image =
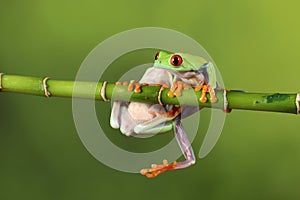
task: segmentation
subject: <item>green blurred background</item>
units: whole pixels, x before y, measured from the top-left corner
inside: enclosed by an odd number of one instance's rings
[[[0,93],[0,124],[0,199],[118,199],[155,199],[159,198],[174,199],[300,199],[300,153],[299,116],[287,114],[270,113],[235,110],[227,116],[222,135],[216,146],[209,156],[197,162],[196,165],[185,170],[170,172],[150,180],[138,174],[128,174],[111,169],[105,166],[91,156],[80,141],[73,122],[71,99],[55,98],[48,99],[40,97],[18,94]],[[88,53],[99,43],[114,34],[137,27],[150,26],[170,28],[184,33],[193,38],[203,45],[213,58],[220,70],[227,88],[266,92],[300,92],[299,80],[300,12],[300,2],[291,0],[281,1],[273,0],[185,1],[92,1],[39,1],[35,0],[21,1],[2,1],[0,5],[0,71],[10,74],[37,76],[48,76],[58,79],[66,79],[73,80],[81,63]],[[113,140],[134,150],[138,143],[111,129]],[[124,64],[129,67],[144,62],[151,62],[153,56],[150,52],[141,57],[129,56]],[[105,109],[100,114],[108,123],[109,111],[105,103],[99,102],[96,107]],[[201,146],[201,136],[197,137],[193,144],[196,154]],[[115,71],[107,71],[107,79],[113,80]],[[158,146],[159,138],[146,147]],[[169,136],[157,136],[164,140],[173,137]],[[205,120],[199,132],[205,131]]]

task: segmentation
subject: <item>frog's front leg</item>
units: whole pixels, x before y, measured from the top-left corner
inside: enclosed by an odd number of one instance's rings
[[[141,92],[141,84],[135,80],[131,80],[130,83],[126,82],[119,82],[121,81],[116,82],[116,85],[123,85],[128,87],[128,91],[134,91],[135,93],[139,93]],[[142,86],[149,85],[144,83],[142,85],[144,85]]]
[[[175,96],[181,96],[182,90],[185,89],[185,90],[189,88],[189,86],[181,81],[177,81],[173,82],[173,83],[168,93],[168,95],[171,99],[172,98]]]
[[[198,86],[195,87],[195,91],[199,91],[202,90],[201,96],[199,100],[203,103],[207,102],[206,93],[209,92],[210,96],[210,102],[213,103],[217,102],[217,99],[215,94],[215,90],[217,86],[216,73],[215,68],[212,62],[206,62],[199,70],[199,72],[206,71],[207,76],[205,77],[206,81],[204,81],[208,84],[202,84]]]
[[[142,169],[140,172],[141,174],[146,176],[149,178],[153,178],[162,173],[167,171],[172,170],[180,169],[188,167],[195,163],[195,158],[193,150],[185,132],[179,117],[176,117],[174,121],[174,126],[175,136],[186,160],[181,162],[178,162],[174,161],[174,162],[169,164],[166,159],[162,162],[164,163],[159,165],[155,164],[154,163],[151,167],[153,168],[146,169]]]
[[[207,102],[206,93],[209,92],[210,96],[210,101],[211,103],[215,103],[217,100],[215,93],[215,88],[214,88],[209,85],[202,85],[195,87],[195,91],[199,91],[202,90],[202,91],[199,101],[203,103]]]

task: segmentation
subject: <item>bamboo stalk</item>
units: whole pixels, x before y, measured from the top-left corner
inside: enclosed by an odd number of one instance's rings
[[[116,85],[113,83],[107,83],[105,88],[105,95],[107,99],[118,100],[129,100],[126,98],[130,96],[129,101],[158,104],[160,100],[163,104],[184,105],[198,105],[204,107],[223,109],[227,108],[232,109],[238,109],[260,111],[266,111],[299,114],[300,94],[260,93],[252,93],[236,91],[231,91],[217,90],[216,94],[218,101],[213,104],[209,102],[203,103],[199,101],[194,101],[195,94],[199,100],[202,91],[195,92],[193,89],[183,90],[182,95],[183,96],[171,98],[167,95],[169,89],[163,89],[162,91],[160,86],[142,86],[142,93],[135,93],[131,91],[128,91],[127,87],[122,85]],[[11,92],[42,96],[48,96],[47,92],[54,97],[69,97],[94,99],[102,101],[104,100],[100,94],[101,89],[103,86],[103,82],[78,82],[72,81],[56,80],[45,78],[32,77],[0,74],[0,90],[3,92]],[[209,94],[207,94],[207,98],[209,99]]]

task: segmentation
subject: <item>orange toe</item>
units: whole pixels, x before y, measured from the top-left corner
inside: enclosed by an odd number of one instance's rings
[[[167,160],[163,160],[163,164],[159,165],[156,164],[152,164],[152,168],[146,169],[142,169],[140,172],[141,174],[146,176],[148,178],[153,178],[159,175],[160,174],[170,170],[174,170],[177,163],[176,162],[176,161],[171,164],[170,163],[169,165]]]

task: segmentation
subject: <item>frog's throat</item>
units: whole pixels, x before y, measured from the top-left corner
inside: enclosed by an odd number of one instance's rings
[[[187,78],[194,77],[196,73],[197,75],[198,73],[198,71],[192,70],[177,70],[171,69],[167,66],[154,64],[154,66],[152,67],[164,69],[166,70],[173,75],[178,77],[181,78]]]

